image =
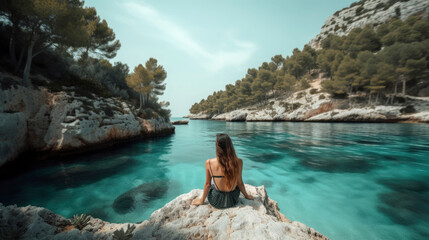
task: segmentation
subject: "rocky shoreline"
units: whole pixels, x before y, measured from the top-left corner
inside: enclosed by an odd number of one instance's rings
[[[58,92],[51,92],[43,87],[25,87],[20,84],[20,79],[12,76],[3,76],[0,79],[2,90],[0,94],[0,149],[0,166],[17,158],[24,153],[37,153],[36,155],[52,156],[71,153],[84,152],[138,139],[166,135],[174,133],[174,128],[169,119],[160,117],[148,119],[141,118],[135,114],[138,110],[119,98],[114,97],[108,98],[98,96],[94,94],[90,96],[82,96],[70,89]]]
[[[310,88],[302,91],[296,92],[290,96],[276,99],[269,100],[269,105],[262,107],[251,106],[225,113],[211,115],[206,113],[190,114],[184,117],[194,120],[206,120],[241,121],[272,121],[311,122],[363,122],[386,123],[408,122],[417,123],[429,123],[429,97],[419,97],[407,96],[403,98],[404,102],[391,105],[373,105],[368,107],[366,103],[350,101],[343,99],[333,99],[326,93],[320,92],[313,88]],[[353,98],[360,98],[356,96]]]
[[[237,207],[221,210],[215,209],[206,202],[200,206],[192,206],[190,202],[202,194],[202,190],[198,189],[179,196],[161,208],[152,213],[150,219],[139,223],[124,223],[116,224],[107,222],[100,219],[91,217],[87,225],[80,230],[72,225],[71,221],[44,208],[31,206],[21,207],[15,205],[3,206],[0,202],[0,233],[6,236],[13,234],[18,235],[18,239],[98,239],[103,240],[112,239],[115,231],[121,229],[127,230],[128,225],[135,228],[132,232],[132,239],[298,239],[327,240],[327,237],[302,223],[295,221],[291,221],[279,211],[277,202],[269,198],[264,186],[256,187],[246,184],[246,190],[255,197],[255,200],[247,200],[241,195]]]

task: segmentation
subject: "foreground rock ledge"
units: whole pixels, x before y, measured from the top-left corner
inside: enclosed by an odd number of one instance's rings
[[[246,184],[246,190],[256,198],[252,201],[246,200],[241,194],[239,203],[236,207],[224,210],[219,210],[212,207],[207,203],[200,206],[191,206],[191,201],[202,195],[202,190],[198,189],[181,195],[153,213],[148,221],[135,224],[136,228],[132,239],[315,239],[329,239],[318,232],[302,223],[296,221],[292,222],[280,213],[277,202],[269,198],[264,186],[256,187]],[[15,231],[21,227],[22,239],[112,239],[115,230],[127,227],[127,223],[121,224],[112,224],[93,217],[88,225],[81,231],[71,226],[70,221],[44,208],[29,206],[25,207],[9,206],[0,205],[0,225],[4,226],[3,231]]]

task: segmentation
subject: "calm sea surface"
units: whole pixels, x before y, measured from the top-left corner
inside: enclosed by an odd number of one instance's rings
[[[66,217],[79,213],[87,213],[111,222],[139,222],[149,218],[151,213],[179,195],[196,188],[203,188],[205,178],[204,161],[215,156],[215,133],[227,133],[232,137],[238,156],[244,160],[243,178],[245,182],[256,186],[265,185],[270,197],[278,202],[281,212],[294,221],[302,222],[334,240],[347,239],[429,239],[429,124],[364,124],[344,123],[232,122],[195,120],[186,125],[176,126],[176,133],[171,136],[138,142],[122,147],[108,149],[102,152],[75,157],[74,161],[69,161],[31,171],[0,183],[0,200],[4,205],[15,204],[19,206],[32,205],[45,207]]]

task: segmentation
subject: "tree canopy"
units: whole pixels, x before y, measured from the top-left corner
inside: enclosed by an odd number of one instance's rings
[[[147,106],[150,100],[153,99],[157,100],[156,96],[163,95],[163,91],[165,90],[165,83],[163,83],[167,76],[167,74],[162,65],[158,65],[156,58],[151,58],[145,63],[145,67],[141,64],[135,67],[133,73],[125,79],[128,85],[128,86],[138,93],[140,97],[140,110],[145,106]]]

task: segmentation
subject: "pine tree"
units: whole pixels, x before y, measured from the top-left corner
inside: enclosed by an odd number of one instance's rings
[[[134,72],[128,77],[126,79],[127,85],[139,94],[139,98],[140,104],[139,108],[141,109],[147,104],[147,100],[149,95],[152,90],[153,86],[151,84],[154,78],[151,72],[141,64],[138,65],[138,66],[134,68]]]
[[[20,26],[24,34],[27,44],[27,57],[24,71],[23,80],[25,85],[30,85],[30,71],[33,58],[43,51],[56,44],[60,44],[72,47],[81,46],[87,36],[85,32],[85,24],[83,20],[83,14],[82,3],[77,1],[45,0],[33,0],[27,2],[27,4],[18,6],[18,10],[23,16],[20,22]]]
[[[117,51],[120,49],[121,45],[119,40],[115,40],[115,34],[111,28],[110,28],[105,20],[101,20],[96,11],[95,8],[84,8],[84,17],[86,28],[87,38],[81,49],[76,49],[82,51],[81,57],[85,60],[92,54],[98,57],[108,58],[112,58],[116,56]]]

